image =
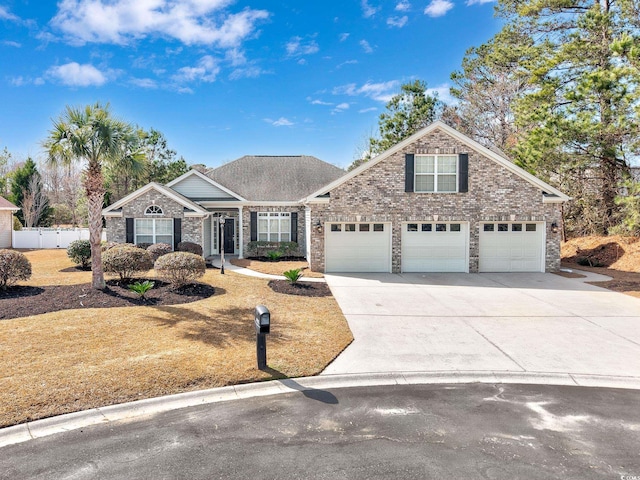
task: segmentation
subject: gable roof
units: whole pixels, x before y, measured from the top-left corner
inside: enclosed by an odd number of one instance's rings
[[[324,186],[301,200],[305,202],[312,201],[315,197],[325,194],[359,174],[403,149],[420,138],[438,129],[443,131],[482,155],[492,160],[513,173],[537,187],[547,194],[544,199],[553,202],[569,201],[570,197],[538,178],[514,164],[506,158],[492,151],[447,125],[443,122],[438,120],[409,137],[367,162],[361,165],[335,181]]]
[[[190,211],[185,213],[186,216],[194,215],[195,216],[200,216],[207,215],[209,212],[201,206],[193,202],[179,193],[169,188],[155,182],[151,182],[121,199],[103,210],[102,212],[103,216],[118,216],[122,214],[122,211],[118,212],[123,206],[151,190],[155,190],[182,205],[182,206]]]
[[[1,196],[0,197],[0,210],[6,211],[6,210],[15,212],[16,211],[20,210],[20,208],[15,205],[7,200]]]
[[[312,156],[301,155],[295,156],[270,156],[248,155],[214,169],[208,171],[207,176],[219,185],[223,185],[249,201],[287,201],[298,202],[303,197],[344,175],[346,171]]]
[[[193,187],[193,180],[200,181],[202,185],[208,186],[211,193],[218,196],[210,198],[197,198],[196,201],[207,200],[214,200],[230,198],[229,199],[243,201],[246,199],[222,185],[219,184],[209,177],[197,170],[192,169],[179,177],[164,185],[179,193],[181,183],[188,183],[187,188],[188,189]]]

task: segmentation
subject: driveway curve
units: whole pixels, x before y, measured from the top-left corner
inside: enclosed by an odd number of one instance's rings
[[[355,340],[322,374],[333,374],[414,371],[426,372],[453,371],[536,372],[640,377],[640,299],[596,287],[580,281],[551,274],[355,274],[326,275],[326,280],[348,321]]]

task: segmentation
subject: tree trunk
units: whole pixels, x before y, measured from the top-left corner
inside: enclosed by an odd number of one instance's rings
[[[85,181],[85,185],[87,197],[89,226],[92,261],[92,287],[96,289],[104,290],[106,286],[104,276],[101,254],[102,218],[102,210],[105,192],[103,179],[100,165],[90,162]]]

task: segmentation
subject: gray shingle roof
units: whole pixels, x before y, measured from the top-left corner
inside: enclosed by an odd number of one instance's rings
[[[18,207],[4,198],[0,196],[0,209],[5,210],[16,210],[19,208]]]
[[[208,171],[207,175],[213,180],[250,201],[296,201],[332,182],[346,173],[341,169],[312,156],[244,156],[229,163]]]

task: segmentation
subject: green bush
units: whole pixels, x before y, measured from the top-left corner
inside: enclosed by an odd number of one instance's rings
[[[170,283],[173,288],[178,288],[193,282],[204,275],[206,271],[206,265],[204,259],[200,256],[196,254],[187,252],[173,252],[162,256],[156,260],[154,267],[159,277]]]
[[[146,249],[154,263],[160,257],[164,255],[172,252],[172,248],[169,244],[163,243],[156,243],[151,245]]]
[[[279,258],[283,256],[282,252],[275,250],[277,251],[270,251],[266,253],[267,258],[271,261],[273,262],[278,260]]]
[[[143,282],[138,281],[133,284],[128,286],[129,290],[134,292],[141,298],[145,298],[146,293],[154,287],[155,283],[151,281],[147,280]]]
[[[4,290],[8,287],[14,285],[17,281],[30,279],[32,270],[31,264],[24,254],[13,250],[4,249],[0,249],[0,289]]]
[[[299,269],[294,269],[283,272],[283,274],[289,282],[289,283],[293,285],[297,283],[303,275],[302,270],[298,268]]]
[[[80,265],[84,269],[88,268],[90,264],[91,258],[91,245],[89,240],[78,240],[71,242],[67,248],[67,255],[75,264]]]
[[[13,230],[16,231],[21,231],[23,227],[23,226],[18,217],[14,216],[12,217],[13,221]]]
[[[132,278],[135,274],[147,271],[153,267],[150,255],[145,250],[132,246],[119,246],[105,251],[102,256],[103,264],[105,273],[116,274],[123,280]]]
[[[283,255],[288,256],[292,256],[298,252],[298,244],[295,242],[282,242],[260,241],[250,241],[247,246],[247,251],[250,256],[263,257],[267,256],[269,251],[276,250],[282,252]]]
[[[177,251],[191,253],[197,255],[202,256],[203,252],[202,246],[196,243],[190,242],[180,242],[177,246]]]

